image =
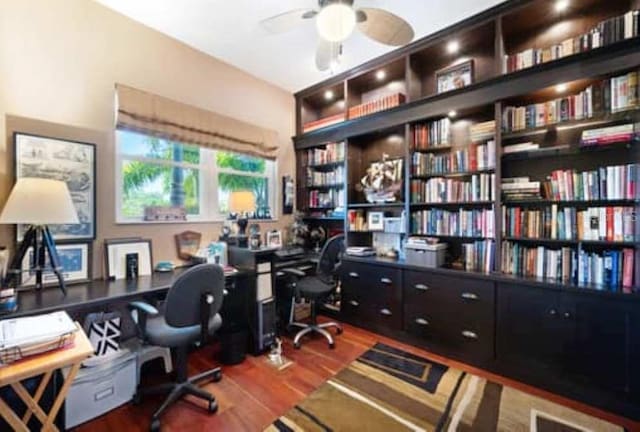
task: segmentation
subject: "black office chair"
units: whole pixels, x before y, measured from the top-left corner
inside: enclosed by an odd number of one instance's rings
[[[338,273],[342,255],[344,251],[344,235],[338,235],[329,239],[325,244],[320,255],[315,276],[306,277],[305,273],[296,269],[281,269],[282,272],[292,277],[291,284],[293,295],[290,313],[289,326],[303,328],[294,336],[294,347],[298,349],[303,336],[312,332],[320,333],[328,340],[330,348],[335,348],[334,338],[326,328],[336,327],[336,334],[341,334],[343,330],[340,324],[333,322],[318,324],[317,319],[317,303],[325,299],[337,288],[338,280]],[[311,315],[310,323],[293,322],[295,301],[304,298],[310,301]]]
[[[209,402],[208,409],[210,413],[215,413],[218,407],[214,396],[196,386],[195,382],[211,377],[216,382],[223,378],[219,367],[199,374],[191,378],[187,377],[188,353],[190,347],[199,340],[204,344],[208,335],[215,333],[222,326],[222,319],[218,313],[223,302],[224,276],[222,267],[212,264],[201,264],[187,270],[176,279],[167,294],[164,313],[160,313],[155,307],[143,302],[133,302],[129,305],[143,340],[153,345],[174,348],[176,352],[176,381],[145,389],[138,389],[133,402],[139,402],[142,395],[170,392],[168,396],[152,417],[150,429],[154,431],[160,428],[159,417],[169,406],[184,395],[189,394],[205,400]],[[204,327],[202,323],[209,323]]]

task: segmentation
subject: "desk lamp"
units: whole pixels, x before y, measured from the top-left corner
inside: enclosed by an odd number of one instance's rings
[[[232,191],[229,198],[229,211],[237,214],[236,222],[239,229],[238,236],[246,236],[246,229],[248,222],[247,213],[250,212],[255,211],[256,205],[255,196],[253,192],[246,190]]]
[[[30,247],[34,249],[30,267],[36,271],[36,289],[41,289],[43,285],[42,276],[45,266],[47,254],[52,268],[58,279],[60,289],[66,294],[59,258],[53,238],[47,225],[54,224],[79,224],[79,219],[68,188],[64,181],[40,178],[31,178],[25,177],[17,180],[0,216],[0,224],[25,224],[29,225],[22,242],[19,246],[9,267],[10,268],[5,281],[7,285],[17,282],[16,278],[21,269],[21,264]]]

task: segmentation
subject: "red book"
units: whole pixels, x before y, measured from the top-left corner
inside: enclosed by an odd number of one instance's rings
[[[607,207],[606,210],[606,240],[609,241],[613,241],[614,237],[614,228],[613,224],[614,220],[614,211],[613,207]]]
[[[623,251],[623,280],[622,278],[623,292],[626,293],[631,293],[631,288],[633,284],[633,278],[634,256],[634,250],[626,247]]]

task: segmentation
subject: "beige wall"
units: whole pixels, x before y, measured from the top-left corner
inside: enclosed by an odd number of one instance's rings
[[[294,132],[294,101],[291,94],[137,23],[90,0],[0,0],[0,137],[5,137],[0,143],[0,205],[4,202],[13,182],[12,132],[16,130],[49,136],[93,142],[97,145],[97,215],[98,219],[97,238],[94,244],[94,278],[102,275],[103,238],[140,236],[153,238],[154,260],[177,260],[173,234],[189,229],[202,232],[205,239],[216,238],[220,229],[219,224],[115,225],[114,194],[114,83],[118,82],[278,131],[279,137],[278,177],[294,173],[293,149],[290,139]],[[13,246],[14,231],[12,227],[0,226],[0,245]],[[262,224],[263,230],[283,227],[290,220],[281,216],[279,222]]]

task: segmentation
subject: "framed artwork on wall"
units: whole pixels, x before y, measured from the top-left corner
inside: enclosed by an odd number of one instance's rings
[[[23,177],[45,178],[65,181],[69,189],[77,214],[80,224],[48,225],[55,240],[65,240],[74,241],[95,239],[96,231],[96,149],[94,144],[47,137],[18,132],[14,134],[15,173],[16,180]],[[28,226],[18,225],[16,232],[18,242],[22,241],[23,236]]]
[[[474,80],[474,64],[473,60],[468,60],[443,69],[436,72],[437,92],[438,94],[462,88],[472,84]]]
[[[69,243],[56,245],[56,249],[59,257],[62,275],[66,284],[88,282],[92,277],[91,273],[92,251],[90,242]],[[36,272],[32,269],[33,255],[33,248],[29,248],[21,264],[21,277],[20,288],[28,288],[36,285]],[[43,274],[43,284],[55,286],[58,285],[58,278],[53,272],[48,256],[47,255],[45,265],[47,269]]]

